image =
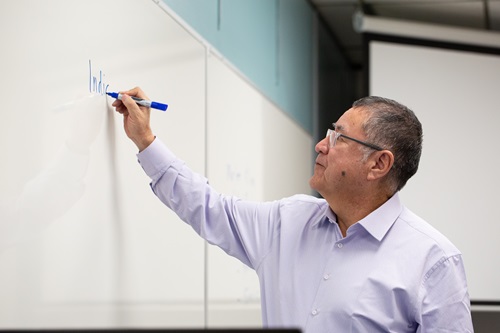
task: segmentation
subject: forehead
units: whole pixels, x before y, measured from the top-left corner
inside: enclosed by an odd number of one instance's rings
[[[360,131],[365,120],[367,116],[366,112],[362,112],[362,108],[352,108],[348,110],[340,117],[336,123],[336,130],[341,131],[352,132],[356,132]]]

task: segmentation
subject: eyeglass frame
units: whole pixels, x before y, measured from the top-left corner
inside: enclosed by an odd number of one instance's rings
[[[375,150],[379,151],[386,150],[376,145],[357,139],[351,137],[336,131],[333,129],[328,129],[327,132],[326,137],[329,137],[329,148],[331,148],[335,146],[338,138],[341,137],[351,140],[358,143]],[[336,123],[332,123],[333,128],[337,127],[336,126]],[[331,135],[334,134],[333,136]]]

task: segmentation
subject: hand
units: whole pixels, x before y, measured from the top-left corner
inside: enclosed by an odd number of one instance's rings
[[[140,152],[146,148],[153,142],[155,138],[150,127],[150,108],[146,107],[140,106],[130,97],[136,97],[144,99],[149,99],[143,91],[138,87],[137,87],[130,90],[121,92],[122,96],[121,100],[115,100],[112,105],[115,107],[116,111],[123,115],[124,123],[124,128],[127,135],[136,145]]]

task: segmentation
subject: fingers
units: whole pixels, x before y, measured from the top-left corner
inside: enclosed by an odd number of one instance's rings
[[[112,104],[112,105],[118,113],[123,114],[128,114],[128,111],[126,107],[122,102],[123,101],[116,99]]]
[[[140,152],[147,147],[154,140],[154,136],[150,127],[150,113],[151,111],[149,107],[139,106],[131,97],[135,97],[143,99],[148,99],[145,93],[139,88],[137,87],[127,91],[121,91],[121,100],[115,100],[112,104],[116,111],[123,114],[124,128],[127,135],[136,145],[139,149]]]
[[[129,113],[134,115],[138,115],[142,113],[141,108],[128,94],[124,93],[122,96],[121,101],[123,105]],[[143,109],[147,109],[148,108],[142,107]]]
[[[121,114],[125,114],[129,113],[131,107],[132,108],[133,108],[132,112],[136,111],[140,111],[140,110],[139,106],[129,98],[129,102],[128,104],[124,103],[123,99],[127,98],[124,96],[128,96],[137,97],[143,99],[149,99],[145,93],[143,92],[141,88],[137,87],[134,88],[126,91],[119,91],[122,96],[122,100],[116,99],[112,104],[113,107],[115,107],[116,111],[120,113]]]
[[[128,112],[126,108],[120,99],[115,99],[112,103],[111,105],[116,109],[116,111],[122,114],[125,114],[123,113]]]

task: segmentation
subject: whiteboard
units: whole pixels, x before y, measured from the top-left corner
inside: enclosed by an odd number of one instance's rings
[[[141,86],[152,99],[169,104],[168,112],[152,111],[152,126],[155,134],[195,171],[206,175],[219,191],[254,200],[273,200],[297,193],[311,193],[307,182],[312,172],[314,145],[310,134],[266,98],[243,76],[191,31],[161,2],[154,0],[91,0],[85,1],[49,0],[0,2],[0,43],[6,47],[0,56],[2,103],[0,129],[0,148],[4,156],[0,176],[0,328],[59,328],[253,326],[260,324],[260,298],[256,274],[234,259],[207,245],[190,227],[183,223],[154,196],[148,185],[149,181],[136,160],[136,148],[123,132],[121,115],[115,114],[105,92]]]
[[[447,236],[463,253],[468,280],[471,301],[500,301],[500,262],[497,257],[500,250],[498,239],[500,232],[499,218],[495,208],[500,202],[498,170],[500,159],[498,152],[498,128],[500,116],[497,98],[500,85],[500,56],[391,43],[373,41],[369,43],[370,94],[392,98],[412,108],[422,123],[424,132],[424,145],[419,171],[408,183],[401,193],[405,204]]]
[[[136,148],[123,132],[121,116],[114,113],[104,92],[128,89],[137,85],[142,87],[151,98],[170,104],[168,112],[153,111],[152,122],[155,133],[195,170],[205,172],[205,46],[195,39],[152,0],[69,1],[63,0],[42,1],[0,1],[0,44],[3,45],[0,64],[0,87],[2,94],[0,146],[3,155],[0,179],[0,327],[96,327],[142,325],[163,326],[202,326],[204,322],[204,243],[189,227],[182,223],[155,198],[148,185],[149,181],[136,160]]]

